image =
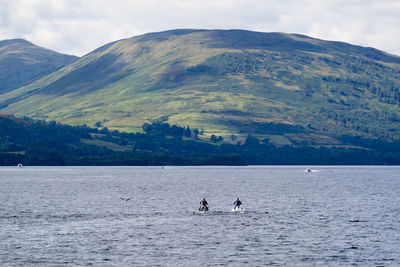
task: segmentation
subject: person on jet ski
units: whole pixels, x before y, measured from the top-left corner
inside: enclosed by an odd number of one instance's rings
[[[200,211],[206,211],[210,208],[208,208],[208,204],[205,198],[203,198],[200,202],[199,212]]]
[[[239,199],[238,197],[237,197],[234,203],[234,209],[236,209],[236,208],[241,206],[242,204],[242,203]]]

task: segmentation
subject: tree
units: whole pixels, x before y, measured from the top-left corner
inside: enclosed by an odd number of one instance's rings
[[[248,135],[245,141],[245,145],[256,146],[260,145],[259,144],[259,140],[256,138],[250,135]]]
[[[184,136],[187,137],[191,137],[191,130],[189,126],[187,126],[184,132]]]
[[[145,131],[143,132],[149,133],[151,131],[152,127],[149,123],[144,123],[142,127],[142,129]]]
[[[170,130],[172,136],[177,136],[181,137],[184,133],[184,129],[181,127],[175,126],[177,125],[173,125]]]
[[[194,139],[198,140],[198,137],[199,131],[196,127],[193,131]]]

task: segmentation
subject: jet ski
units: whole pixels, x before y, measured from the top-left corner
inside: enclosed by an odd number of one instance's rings
[[[198,210],[198,211],[203,212],[205,212],[209,210],[208,206],[200,206]]]
[[[232,212],[240,212],[238,213],[244,212],[244,210],[242,206],[237,206],[233,208],[232,207]]]

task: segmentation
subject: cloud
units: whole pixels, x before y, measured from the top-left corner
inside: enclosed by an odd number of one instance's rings
[[[0,39],[23,38],[41,46],[65,53],[82,55],[106,43],[144,33],[179,28],[231,29],[236,28],[270,32],[275,31],[303,34],[322,39],[343,41],[365,46],[370,46],[399,55],[400,23],[400,1],[394,0],[379,1],[375,0],[329,0],[325,1],[305,0],[294,1],[284,0],[145,0],[68,0],[0,0]]]

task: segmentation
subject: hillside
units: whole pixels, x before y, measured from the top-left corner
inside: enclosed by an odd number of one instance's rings
[[[212,134],[221,135],[228,141],[233,133],[241,142],[250,133],[262,139],[267,138],[277,145],[293,144],[301,142],[314,146],[325,145],[340,145],[339,137],[345,135],[394,140],[400,139],[400,58],[375,49],[351,45],[346,43],[325,41],[301,35],[281,33],[265,33],[237,30],[174,30],[147,34],[114,42],[98,49],[67,66],[26,86],[0,96],[3,113],[57,121],[74,125],[85,123],[130,132],[140,131],[144,122],[160,121],[203,129],[205,139]]]
[[[173,126],[173,135],[165,135],[165,133],[150,131],[146,134],[129,134],[105,129],[99,130],[91,128],[85,125],[75,126],[64,125],[53,121],[48,122],[33,120],[29,118],[18,118],[0,114],[0,165],[16,165],[20,163],[24,165],[216,165],[241,165],[246,164],[240,157],[222,149],[216,144],[202,142],[189,137],[182,138],[183,128]]]
[[[12,40],[8,40],[0,41],[0,93],[6,93],[13,90],[28,84],[75,61],[78,57],[62,54],[46,49],[37,46],[23,39],[14,39]]]
[[[387,143],[375,140],[345,137],[340,140],[348,147],[310,147],[303,143],[296,143],[296,146],[275,146],[267,139],[261,140],[249,135],[243,143],[227,144],[220,137],[207,141],[203,141],[198,137],[203,134],[196,129],[190,129],[164,123],[143,124],[144,134],[122,133],[104,128],[100,130],[88,127],[86,125],[74,126],[65,125],[52,121],[48,122],[16,117],[0,115],[0,165],[16,165],[20,163],[24,165],[233,165],[256,164],[313,164],[400,164],[400,141]]]

